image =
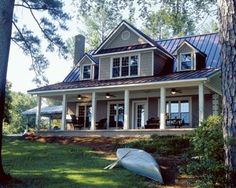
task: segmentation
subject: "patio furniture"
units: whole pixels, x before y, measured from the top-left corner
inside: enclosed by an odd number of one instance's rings
[[[183,126],[183,120],[179,118],[173,118],[171,119],[166,119],[166,124],[171,126],[175,126],[175,128],[179,127],[179,128]]]
[[[96,128],[97,129],[106,129],[106,127],[107,119],[105,118],[103,119],[102,119],[97,123]]]
[[[145,129],[156,129],[160,128],[160,124],[158,123],[160,123],[159,118],[155,118],[153,117],[147,120],[147,124],[145,125]]]
[[[73,125],[75,131],[75,129],[82,129],[80,128],[84,127],[84,122],[83,118],[79,117],[78,119],[75,115],[71,115],[71,121]]]

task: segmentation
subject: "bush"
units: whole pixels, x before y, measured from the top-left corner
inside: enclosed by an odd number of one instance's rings
[[[190,140],[193,146],[192,159],[190,164],[188,165],[187,170],[189,173],[197,177],[198,177],[197,186],[200,187],[220,187],[224,184],[225,180],[225,176],[224,157],[224,145],[222,125],[222,117],[218,116],[211,116],[200,125],[202,126],[195,130],[195,132],[193,136]]]

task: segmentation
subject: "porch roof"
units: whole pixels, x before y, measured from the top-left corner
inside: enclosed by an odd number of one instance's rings
[[[171,74],[159,76],[138,77],[132,78],[113,79],[109,80],[86,80],[82,81],[66,82],[62,82],[55,84],[49,85],[42,87],[34,89],[28,91],[29,93],[36,94],[42,92],[51,91],[76,89],[85,88],[92,88],[101,87],[122,85],[127,85],[127,86],[135,84],[139,85],[140,84],[151,83],[166,82],[175,81],[179,81],[183,80],[183,82],[186,80],[196,80],[196,81],[200,79],[208,78],[220,70],[218,69],[204,69],[202,70],[192,71],[176,72]]]

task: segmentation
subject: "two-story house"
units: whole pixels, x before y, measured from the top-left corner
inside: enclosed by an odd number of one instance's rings
[[[97,121],[105,120],[105,125],[102,129],[140,129],[144,128],[150,118],[157,119],[159,126],[155,128],[164,129],[170,127],[174,119],[181,120],[182,127],[197,127],[203,119],[212,114],[219,114],[220,110],[221,90],[220,72],[219,68],[221,64],[219,38],[217,33],[185,37],[156,41],[152,39],[130,24],[123,20],[100,45],[96,50],[84,54],[84,43],[85,39],[82,35],[77,36],[75,47],[75,66],[64,80],[60,83],[49,85],[28,91],[31,94],[37,95],[38,99],[37,122],[39,126],[40,120],[41,97],[52,98],[62,100],[63,109],[61,130],[67,130],[71,129],[66,120],[67,115],[74,115],[82,126],[83,129],[95,130]]]

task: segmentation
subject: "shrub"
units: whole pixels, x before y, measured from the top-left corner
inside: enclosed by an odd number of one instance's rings
[[[224,157],[224,144],[222,126],[222,117],[218,116],[211,116],[200,125],[202,126],[195,130],[195,132],[193,136],[190,140],[193,147],[192,159],[190,163],[187,168],[187,171],[194,176],[198,177],[197,186],[200,187],[217,187],[224,184],[225,180],[225,176]]]

